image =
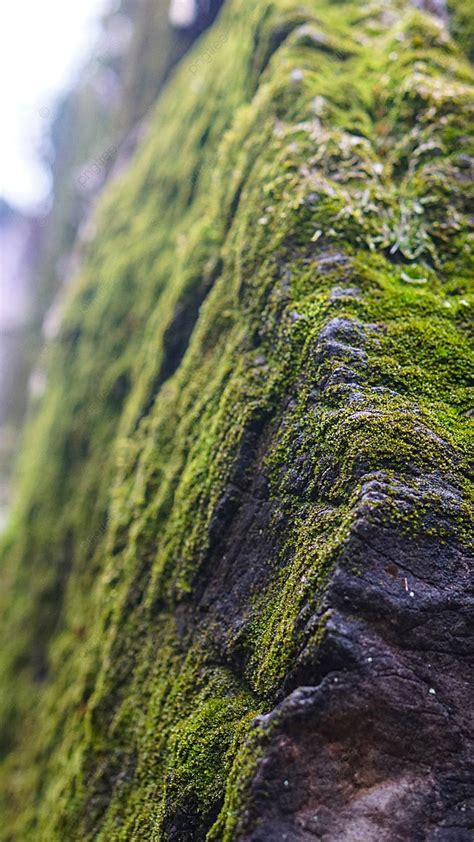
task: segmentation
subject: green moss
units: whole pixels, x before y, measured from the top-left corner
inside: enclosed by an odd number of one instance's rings
[[[1,609],[9,641],[1,664],[5,755],[1,772],[4,839],[160,839],[177,815],[188,833],[232,840],[261,750],[261,739],[250,725],[256,714],[269,711],[281,696],[285,680],[304,650],[316,650],[323,639],[327,616],[319,617],[328,578],[348,540],[361,505],[362,479],[382,471],[388,484],[438,471],[466,494],[468,428],[467,295],[472,273],[467,224],[469,183],[465,167],[473,82],[467,64],[436,22],[403,4],[344,5],[229,1],[218,23],[180,68],[160,99],[148,134],[129,172],[110,186],[98,211],[96,238],[83,248],[81,275],[64,295],[62,323],[42,362],[50,381],[45,396],[33,407],[20,470],[17,509],[3,552]],[[271,516],[250,526],[250,540],[263,547],[259,583],[251,586],[233,626],[220,611],[199,602],[221,560],[220,544],[230,523],[217,517],[224,501],[234,515],[257,474],[266,479]],[[414,533],[429,528],[421,504],[406,515],[391,505],[389,495],[373,509],[380,522]],[[322,332],[334,317],[344,321],[348,333],[325,338]],[[197,61],[207,42],[216,45],[210,61]]]
[[[462,48],[471,61],[474,59],[474,34],[472,10],[470,6],[469,0],[449,0],[448,5],[448,9],[450,16],[450,30],[452,35]]]

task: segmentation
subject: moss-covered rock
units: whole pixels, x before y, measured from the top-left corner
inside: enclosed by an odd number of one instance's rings
[[[82,248],[82,271],[63,297],[61,326],[43,355],[48,388],[32,409],[19,470],[17,509],[3,547],[1,613],[6,643],[1,657],[3,840],[196,840],[348,838],[375,839],[442,838],[446,826],[469,837],[462,782],[468,775],[465,656],[468,650],[466,563],[468,529],[469,305],[472,257],[468,228],[472,118],[472,71],[440,22],[402,2],[351,3],[231,0],[202,42],[182,63],[159,100],[150,130],[128,173],[109,186],[96,216],[96,236]]]

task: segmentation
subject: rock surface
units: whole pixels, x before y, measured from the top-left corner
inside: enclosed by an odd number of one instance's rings
[[[405,3],[340,4],[229,0],[215,24],[182,64],[162,94],[150,127],[128,172],[110,185],[97,212],[95,237],[82,246],[81,271],[61,301],[59,323],[42,360],[49,386],[32,407],[20,475],[17,508],[2,550],[1,777],[2,840],[217,840],[466,841],[472,838],[472,585],[469,549],[472,490],[469,480],[470,356],[468,341],[472,257],[468,236],[471,169],[472,70],[439,21]]]

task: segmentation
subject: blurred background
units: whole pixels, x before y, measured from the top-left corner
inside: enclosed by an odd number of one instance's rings
[[[74,244],[90,235],[87,223],[94,204],[106,181],[126,166],[147,124],[147,114],[174,65],[217,13],[222,0],[70,0],[66,4],[62,0],[17,0],[17,4],[0,5],[0,87],[3,129],[0,142],[0,530],[6,522],[11,494],[11,479],[29,397],[40,393],[44,387],[37,362],[44,341],[54,332],[54,300],[77,269]]]

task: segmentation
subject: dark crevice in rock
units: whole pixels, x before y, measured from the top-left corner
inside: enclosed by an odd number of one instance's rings
[[[149,395],[144,403],[135,425],[136,430],[139,425],[140,421],[150,413],[160,389],[167,380],[172,377],[179,366],[185,354],[194,328],[198,318],[200,309],[209,292],[222,270],[222,261],[219,257],[215,263],[213,270],[208,276],[198,278],[196,284],[189,288],[177,303],[171,320],[163,334],[163,347],[161,364],[149,390]]]

